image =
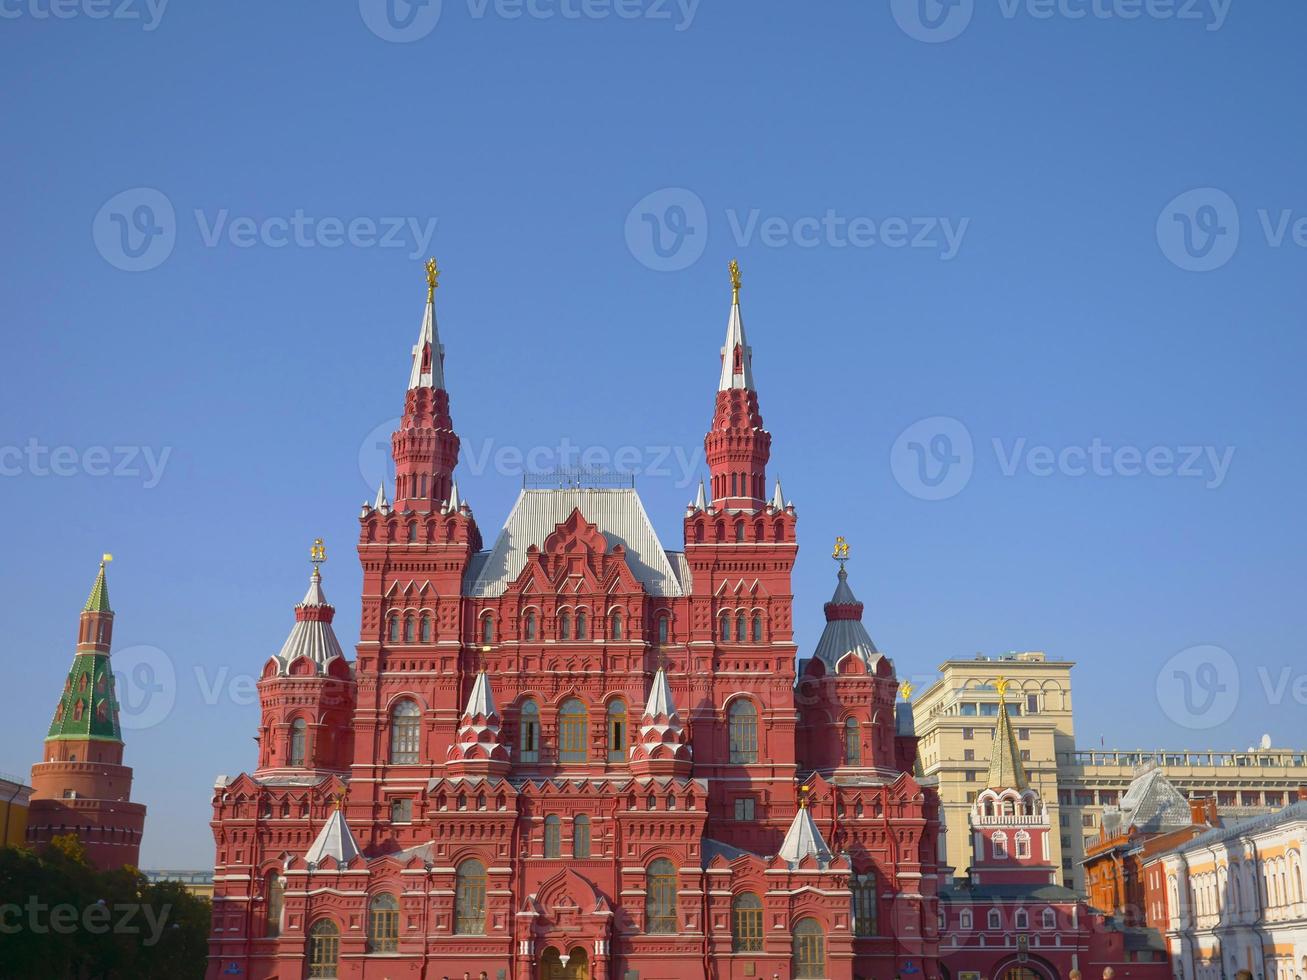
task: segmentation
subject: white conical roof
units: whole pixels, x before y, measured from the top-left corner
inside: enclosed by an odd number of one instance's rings
[[[351,860],[360,853],[356,840],[345,819],[343,812],[338,807],[328,819],[317,837],[305,855],[306,862],[312,865],[318,865],[329,855],[342,864]]]
[[[807,806],[801,806],[783,840],[778,856],[792,866],[796,865],[806,857],[812,857],[822,864],[829,863],[832,856],[817,827]]]
[[[384,484],[380,484],[377,493],[374,503],[374,509],[380,510],[388,506],[388,502],[385,495]]]
[[[448,502],[448,508],[449,512],[456,512],[461,508],[462,504],[456,480],[452,480],[451,485],[450,498]]]
[[[492,692],[486,671],[482,670],[477,676],[464,713],[465,717],[474,717],[479,715],[487,718],[496,713]]]
[[[779,476],[776,480],[773,498],[771,503],[775,510],[782,510],[785,508],[781,483]]]
[[[751,365],[751,349],[747,343],[737,298],[732,304],[725,343],[722,349],[722,365],[719,390],[739,389],[754,390],[754,384]],[[736,356],[737,348],[739,352],[738,364]]]
[[[645,716],[654,717],[662,716],[669,719],[676,718],[677,714],[668,680],[664,669],[660,667],[655,676],[648,698],[644,713]]]
[[[306,656],[316,664],[321,672],[332,659],[345,656],[331,625],[332,610],[322,589],[320,572],[315,566],[308,590],[302,602],[296,606],[296,621],[277,657],[283,671],[298,657]],[[313,610],[327,610],[324,614],[313,615]]]
[[[698,488],[697,494],[693,506],[694,510],[701,511],[706,510],[706,502],[704,481],[701,478]]]
[[[434,290],[426,305],[418,342],[413,348],[413,359],[408,389],[423,387],[438,389],[445,389],[443,370],[444,347],[440,344],[434,309]]]

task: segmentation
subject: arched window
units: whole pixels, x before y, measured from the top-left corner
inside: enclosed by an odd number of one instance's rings
[[[996,909],[991,909],[988,914],[988,928],[992,931],[999,931],[1002,927],[1001,913]]]
[[[561,820],[557,815],[551,814],[545,817],[544,828],[544,858],[559,858],[561,854]]]
[[[421,713],[417,703],[406,699],[396,703],[391,713],[391,763],[396,764],[417,764],[419,760]]]
[[[407,531],[408,543],[416,543],[418,539],[418,527],[416,523],[409,523]]]
[[[734,701],[729,710],[730,763],[735,764],[752,764],[758,761],[757,715],[752,703],[745,699],[741,698]]]
[[[465,935],[483,935],[486,931],[486,867],[479,861],[470,858],[459,865],[456,872],[455,893],[456,918],[455,925],[455,933]]]
[[[752,619],[752,642],[757,643],[761,643],[763,639],[763,624],[761,614],[755,613]]]
[[[666,859],[658,859],[649,865],[646,877],[646,932],[653,934],[673,934],[677,932],[676,900],[677,886],[676,871],[672,862]]]
[[[878,934],[878,913],[876,879],[874,871],[853,876],[851,883],[853,916],[854,920],[854,935],[860,937],[874,936]]]
[[[959,928],[964,931],[970,931],[973,926],[973,920],[971,911],[964,909],[959,914]]]
[[[669,632],[669,621],[667,615],[660,615],[657,621],[657,641],[659,645],[664,645],[668,642]]]
[[[424,643],[430,642],[431,638],[431,620],[429,614],[423,614],[420,623],[420,640]]]
[[[735,630],[737,642],[743,643],[747,639],[746,624],[746,618],[743,612],[736,615],[736,628]]]
[[[616,699],[609,704],[607,711],[608,759],[610,763],[625,761],[627,748],[627,710],[625,702],[620,699]]]
[[[588,628],[586,611],[583,609],[577,610],[576,619],[575,639],[580,640],[584,640],[588,639]]]
[[[1014,928],[1018,930],[1027,930],[1029,927],[1029,920],[1027,911],[1023,909],[1019,909],[1015,912],[1014,919]]]
[[[527,640],[535,640],[537,633],[537,623],[535,611],[528,611],[525,616],[524,631],[524,638]]]
[[[303,718],[296,718],[293,722],[291,727],[289,753],[289,766],[294,767],[304,767],[306,759],[307,723]]]
[[[761,899],[754,893],[743,893],[734,897],[732,904],[732,942],[733,952],[760,952],[763,947],[762,941],[763,913]]]
[[[521,707],[519,726],[519,759],[523,762],[537,762],[539,758],[539,739],[540,731],[539,708],[534,700],[528,699]]]
[[[399,902],[394,894],[382,893],[371,897],[368,908],[368,952],[378,953],[396,952],[398,945],[399,919]]]
[[[1015,851],[1017,859],[1027,859],[1031,857],[1031,838],[1029,833],[1025,831],[1018,831],[1015,836]]]
[[[398,615],[392,615],[389,622],[389,628],[388,637],[391,642],[398,642],[400,638],[400,620]]]
[[[403,635],[403,639],[405,643],[414,643],[415,631],[414,619],[412,615],[407,615],[404,620]]]
[[[558,729],[559,733],[559,761],[565,763],[583,763],[588,759],[587,712],[583,703],[576,699],[567,699],[560,708]]]
[[[1056,912],[1051,908],[1045,908],[1042,913],[1042,925],[1044,930],[1054,930],[1056,927]]]
[[[620,610],[612,612],[610,620],[611,622],[611,630],[610,635],[613,640],[623,640],[623,622]]]
[[[993,834],[991,838],[992,854],[994,859],[1006,859],[1009,857],[1008,844],[1006,833],[1000,831]]]
[[[862,754],[859,722],[854,718],[849,716],[844,723],[844,754],[845,764],[849,766],[860,766],[862,762]]]
[[[572,855],[574,859],[589,859],[591,855],[591,826],[589,817],[582,814],[573,818]]]
[[[274,938],[280,935],[282,915],[284,904],[285,881],[276,871],[268,873],[266,880],[266,902],[265,937]]]
[[[322,919],[315,923],[309,931],[308,950],[308,978],[336,978],[339,953],[339,929],[330,919]]]
[[[571,638],[571,627],[572,623],[570,611],[562,610],[559,614],[558,621],[559,625],[558,629],[559,639],[566,640]]]
[[[745,538],[745,526],[742,521],[735,524],[735,542],[744,542]]]
[[[804,918],[796,925],[793,932],[792,975],[796,980],[819,980],[826,977],[825,956],[825,940],[824,933],[820,925],[814,918]]]
[[[727,613],[721,616],[719,636],[722,642],[729,642],[731,637],[730,624],[730,615]]]
[[[482,641],[483,645],[491,645],[494,641],[494,620],[492,615],[488,614],[483,617],[482,624]]]

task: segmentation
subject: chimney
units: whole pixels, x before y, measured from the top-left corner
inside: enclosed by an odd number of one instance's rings
[[[1220,826],[1220,821],[1215,796],[1196,796],[1189,799],[1191,814],[1191,822],[1196,825],[1213,827]]]

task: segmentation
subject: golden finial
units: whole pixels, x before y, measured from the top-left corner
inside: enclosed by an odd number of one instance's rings
[[[808,805],[808,795],[810,792],[811,788],[807,783],[800,786],[800,792],[799,805],[800,809],[806,809]]]
[[[327,557],[325,545],[321,537],[315,539],[311,547],[311,560],[316,572],[321,563],[325,562]]]
[[[739,298],[739,294],[742,283],[740,268],[739,264],[737,260],[732,259],[729,264],[729,268],[733,294],[733,304],[738,306]]]
[[[343,807],[346,795],[344,791],[342,790],[336,793],[333,798],[336,811],[340,811]]]
[[[428,303],[433,302],[435,288],[438,288],[440,272],[436,261],[433,257],[428,259],[425,265],[428,290]]]
[[[910,702],[912,696],[915,691],[915,687],[910,681],[906,680],[900,683],[899,692],[905,702]]]
[[[1006,696],[1006,692],[1011,683],[1008,679],[1001,677],[994,682],[994,685],[1000,697],[1000,701],[1005,701]]]
[[[102,566],[113,561],[114,559],[112,553],[103,553],[102,556]]]
[[[832,557],[843,565],[849,558],[849,546],[846,540],[843,536],[836,536]]]

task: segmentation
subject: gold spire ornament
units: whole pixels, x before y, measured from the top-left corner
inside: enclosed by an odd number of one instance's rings
[[[800,794],[799,805],[800,809],[806,809],[808,805],[808,795],[811,789],[809,785],[805,784],[800,787]]]
[[[311,547],[311,562],[314,566],[316,571],[321,564],[327,560],[325,545],[321,537],[315,539]]]
[[[103,553],[102,556],[102,560],[101,562],[102,566],[109,563],[115,559],[111,553]]]
[[[428,303],[433,302],[434,295],[434,291],[438,288],[440,272],[435,259],[432,257],[427,260],[425,265],[428,290]]]
[[[733,294],[733,305],[738,305],[739,301],[739,295],[742,283],[740,268],[739,264],[737,260],[732,259],[729,264],[729,268]]]
[[[836,536],[834,548],[832,555],[833,559],[841,563],[841,568],[849,558],[849,546],[846,540],[843,536]]]
[[[910,702],[912,696],[915,691],[915,687],[910,681],[906,680],[900,683],[899,692],[905,702]]]
[[[1006,693],[1011,683],[1007,678],[1000,677],[993,683],[999,695],[1001,701],[1005,701],[1006,697]]]

